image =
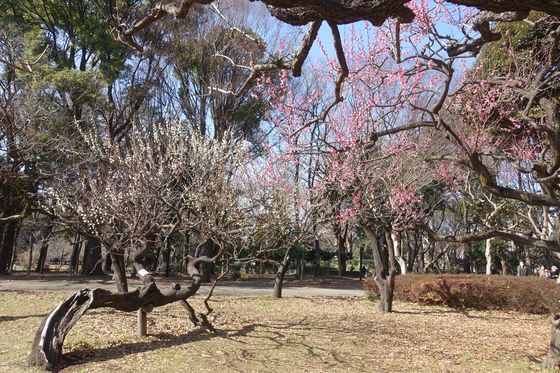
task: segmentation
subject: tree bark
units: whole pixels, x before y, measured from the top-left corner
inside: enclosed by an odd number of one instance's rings
[[[500,259],[502,268],[502,275],[507,275],[507,261],[503,259]]]
[[[284,278],[290,263],[291,257],[292,248],[291,247],[286,250],[283,261],[278,265],[277,270],[275,277],[275,281],[273,291],[273,298],[282,298],[282,294]]]
[[[400,273],[404,275],[407,273],[407,265],[406,261],[402,255],[402,248],[400,240],[400,233],[396,232],[391,229],[390,233],[390,237],[387,241],[389,245],[389,249],[393,250],[395,258],[400,268]]]
[[[314,239],[314,256],[313,260],[314,268],[314,276],[316,277],[320,276],[321,272],[321,257],[320,244],[318,239]]]
[[[203,283],[207,283],[211,281],[211,278],[215,273],[214,263],[204,263],[200,265],[200,270],[201,278]],[[216,249],[215,244],[212,240],[207,240],[206,244],[203,246],[200,254],[204,256],[210,256],[214,255]]]
[[[49,240],[53,230],[53,224],[49,223],[47,227],[47,231],[42,241],[37,265],[35,272],[42,274],[44,273],[44,270],[48,252]]]
[[[362,281],[363,277],[364,274],[362,270],[363,266],[363,252],[364,250],[362,246],[360,246],[359,251],[359,280]]]
[[[335,229],[336,241],[337,239],[338,259],[338,276],[344,276],[346,272],[346,255],[345,244],[347,233],[347,226],[344,232],[340,226]]]
[[[107,251],[105,255],[103,256],[103,260],[102,269],[104,273],[111,273],[112,271],[113,263],[113,259],[109,252]]]
[[[43,274],[47,256],[48,248],[48,241],[44,240],[43,239],[40,248],[38,260],[37,265],[35,271],[37,273]]]
[[[69,274],[72,275],[76,275],[78,272],[79,259],[81,248],[81,244],[80,235],[78,232],[75,236],[75,240],[72,246],[72,249],[69,262]]]
[[[82,275],[94,276],[103,274],[102,267],[102,253],[101,244],[98,239],[92,236],[88,236],[85,245],[83,260],[82,271]]]
[[[375,268],[375,275],[374,280],[379,289],[380,295],[379,310],[382,312],[392,312],[392,307],[394,288],[394,278],[397,272],[396,270],[394,252],[391,248],[385,247],[374,231],[372,227],[364,226],[363,229],[372,245],[372,249]],[[385,231],[385,237],[390,233]]]
[[[560,367],[560,314],[556,314],[552,320],[551,333],[551,338],[548,352],[542,363],[542,370],[551,370]]]
[[[9,268],[15,245],[16,238],[16,234],[18,223],[17,221],[9,221],[3,224],[2,237],[0,244],[0,274],[8,274]]]
[[[35,336],[28,359],[28,363],[33,366],[39,366],[53,371],[61,360],[63,343],[67,334],[84,313],[88,310],[105,307],[127,312],[133,312],[141,309],[146,312],[154,308],[178,301],[187,309],[189,319],[198,326],[210,326],[205,316],[209,313],[199,315],[202,321],[198,318],[193,309],[185,300],[196,294],[201,284],[201,280],[198,267],[202,262],[215,261],[217,256],[213,258],[202,257],[191,260],[188,264],[188,272],[192,279],[190,285],[183,290],[179,284],[171,284],[170,288],[162,289],[158,288],[151,276],[144,276],[145,285],[133,291],[124,293],[116,293],[103,289],[82,289],[62,302],[50,313],[44,318]]]
[[[124,260],[124,256],[121,254],[113,253],[109,253],[110,259],[111,257],[115,282],[116,282],[118,292],[123,293],[128,291],[128,285],[127,281],[125,265]]]
[[[486,264],[486,275],[491,275],[492,273],[492,252],[491,247],[492,249],[491,239],[487,239],[486,242],[485,250]]]
[[[33,232],[30,233],[29,244],[29,253],[27,269],[27,276],[29,276],[31,272],[31,269],[33,261],[33,253],[34,237]]]

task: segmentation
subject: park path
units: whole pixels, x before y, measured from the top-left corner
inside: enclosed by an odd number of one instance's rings
[[[114,281],[108,280],[90,280],[86,281],[82,280],[46,279],[11,279],[8,277],[0,277],[0,291],[28,291],[32,290],[49,291],[65,291],[74,292],[84,288],[101,288],[116,291],[116,287]],[[344,287],[328,286],[290,286],[290,284],[285,284],[282,295],[290,297],[325,296],[340,297],[362,297],[364,293],[362,289]],[[219,295],[250,295],[255,296],[268,295],[272,295],[272,284],[260,282],[258,284],[239,282],[229,282],[221,285],[219,283],[214,290],[214,294]],[[210,289],[210,285],[203,285],[199,291],[199,294],[207,294]],[[135,282],[129,283],[129,289],[133,289],[140,284]],[[160,286],[166,286],[164,281]]]

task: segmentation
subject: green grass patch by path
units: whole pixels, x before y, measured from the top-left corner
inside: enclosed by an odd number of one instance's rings
[[[178,303],[155,309],[149,316],[148,329],[150,335],[143,339],[136,337],[136,315],[105,309],[88,312],[71,331],[65,344],[63,372],[237,372],[311,372],[340,371],[505,372],[539,371],[539,361],[546,352],[548,344],[549,320],[548,316],[492,311],[458,311],[442,307],[433,307],[397,302],[393,314],[379,314],[376,304],[361,298],[286,298],[278,300],[267,297],[244,297],[223,296],[213,298],[215,335],[191,327],[182,307]],[[40,370],[27,367],[25,360],[35,332],[42,318],[69,294],[62,292],[0,292],[0,372],[35,372]],[[192,301],[192,305],[202,310],[201,297]]]

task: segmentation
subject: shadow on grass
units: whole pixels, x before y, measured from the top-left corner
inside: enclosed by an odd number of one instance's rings
[[[443,316],[453,314],[461,315],[469,318],[483,320],[533,320],[534,318],[520,314],[515,314],[509,315],[505,314],[501,314],[497,316],[490,314],[493,310],[477,310],[458,308],[448,308],[446,309],[424,309],[412,311],[405,311],[393,310],[392,312],[397,314],[401,314],[420,315],[424,314],[427,315],[439,315]],[[482,314],[474,314],[474,312],[480,313]]]
[[[96,362],[100,362],[122,358],[130,355],[135,354],[178,346],[180,345],[208,340],[217,337],[231,339],[234,337],[248,336],[255,328],[257,324],[244,325],[240,330],[216,330],[212,332],[202,329],[197,329],[191,332],[185,334],[179,335],[168,333],[162,333],[151,335],[152,340],[125,343],[101,348],[94,348],[90,346],[78,349],[64,354],[62,360],[55,370],[56,372],[65,368],[85,363]]]
[[[44,317],[48,314],[46,313],[42,314],[27,315],[9,316],[0,316],[0,322],[5,322],[18,320],[28,318],[35,318],[33,317],[42,318]]]
[[[238,329],[216,329],[212,332],[204,329],[197,329],[187,333],[179,335],[168,333],[161,333],[149,336],[151,340],[124,343],[116,345],[99,348],[95,348],[90,346],[85,346],[64,354],[62,360],[56,369],[56,371],[81,364],[95,362],[100,362],[118,359],[135,354],[178,346],[188,343],[194,343],[209,340],[218,337],[242,343],[248,343],[239,339],[241,337],[246,337],[258,339],[266,339],[275,343],[276,349],[294,341],[288,343],[284,334],[280,331],[275,329],[289,329],[298,326],[305,326],[305,317],[301,321],[279,325],[267,325],[256,323],[244,325]],[[312,347],[303,345],[311,351]]]

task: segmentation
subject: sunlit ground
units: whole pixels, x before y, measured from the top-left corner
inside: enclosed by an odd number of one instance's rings
[[[397,302],[393,314],[379,314],[375,303],[362,298],[286,298],[278,300],[266,297],[243,297],[223,296],[213,298],[215,334],[198,330],[191,326],[182,308],[177,304],[159,308],[149,315],[148,329],[150,336],[144,339],[136,337],[136,313],[124,313],[106,309],[96,310],[86,314],[70,333],[65,344],[62,372],[300,372],[355,371],[498,372],[540,371],[540,360],[546,353],[549,340],[549,317],[505,312],[458,311],[440,307],[430,307]],[[70,294],[63,292],[0,292],[0,372],[29,372],[38,370],[26,367],[26,356],[40,320],[61,300]],[[194,299],[191,304],[201,310],[201,299]]]

